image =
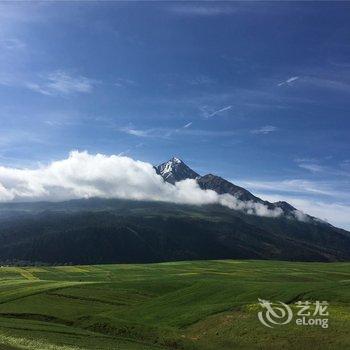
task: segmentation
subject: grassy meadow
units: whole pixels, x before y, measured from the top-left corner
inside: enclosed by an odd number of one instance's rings
[[[198,349],[209,350],[232,349],[350,349],[350,263],[311,263],[264,261],[221,260],[211,261],[178,262],[141,265],[102,265],[47,267],[0,267],[0,349],[77,350],[81,349],[112,350]],[[259,298],[288,303],[295,309],[294,303],[299,300],[325,300],[329,302],[329,329],[318,326],[298,326],[294,323],[267,328],[258,321],[257,314],[261,309],[257,302]]]

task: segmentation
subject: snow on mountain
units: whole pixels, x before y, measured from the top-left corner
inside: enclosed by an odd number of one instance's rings
[[[221,194],[230,194],[242,201],[258,203],[265,205],[267,208],[272,210],[276,208],[281,208],[286,215],[296,217],[296,215],[302,215],[306,218],[313,219],[313,218],[302,213],[288,203],[284,201],[273,203],[263,200],[255,196],[247,190],[232,183],[218,176],[211,174],[209,174],[202,176],[195,172],[180,159],[176,157],[174,157],[169,160],[155,167],[157,173],[162,176],[165,181],[174,184],[179,181],[187,179],[196,179],[199,185],[203,189],[209,189]]]
[[[155,167],[158,174],[162,176],[164,180],[172,184],[179,181],[187,179],[196,179],[200,175],[194,171],[190,168],[180,159],[175,156],[168,161],[161,164]]]

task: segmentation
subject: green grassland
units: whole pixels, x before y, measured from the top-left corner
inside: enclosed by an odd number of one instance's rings
[[[0,349],[78,350],[83,349],[103,350],[108,349],[136,350],[175,349],[207,350],[234,349],[350,349],[350,263],[311,263],[264,261],[223,260],[213,261],[178,262],[141,265],[110,265],[43,267],[0,267]],[[298,326],[294,323],[267,328],[260,323],[256,315],[259,310],[258,298],[289,303],[293,309],[296,300],[327,300],[329,304],[329,329],[318,326]]]

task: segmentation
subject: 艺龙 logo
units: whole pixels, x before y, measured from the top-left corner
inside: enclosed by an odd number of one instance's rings
[[[261,323],[269,328],[273,328],[273,325],[283,325],[289,323],[292,319],[293,313],[290,307],[286,304],[282,302],[274,303],[262,299],[258,299],[260,304],[265,310],[258,312],[258,317]]]
[[[327,301],[317,301],[312,302],[308,301],[297,301],[294,307],[299,310],[295,310],[295,324],[298,326],[320,326],[323,328],[328,328],[328,319],[329,313],[327,309],[329,305]],[[263,325],[270,328],[274,328],[274,325],[285,325],[291,322],[294,316],[292,309],[289,305],[282,302],[272,302],[258,298],[258,301],[263,310],[258,312],[258,318]]]

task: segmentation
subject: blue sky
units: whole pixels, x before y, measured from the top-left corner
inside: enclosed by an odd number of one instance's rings
[[[350,228],[350,117],[350,4],[345,2],[201,2],[129,2],[0,3],[0,165],[10,167],[33,167],[66,157],[70,150],[86,150],[92,153],[121,154],[156,164],[176,155],[202,174],[212,172],[231,180],[270,200],[285,199],[301,209],[345,228]]]

